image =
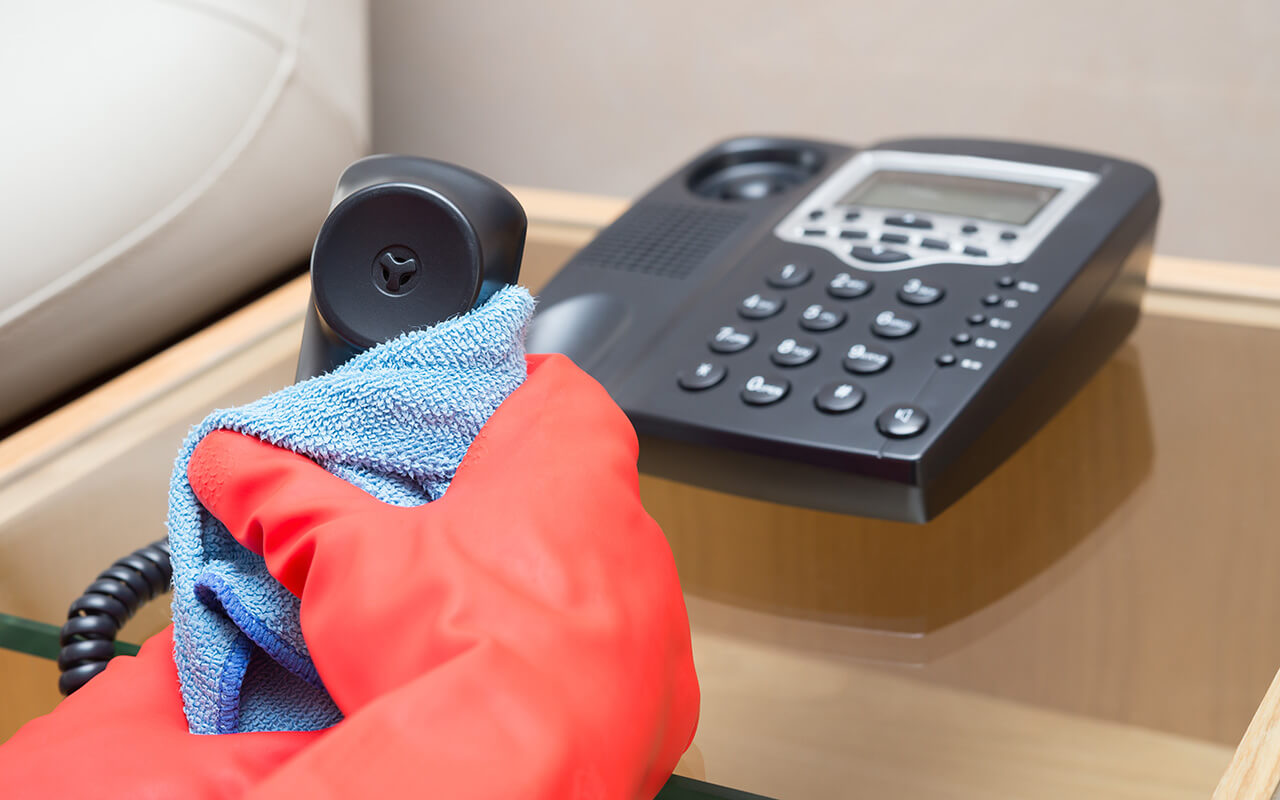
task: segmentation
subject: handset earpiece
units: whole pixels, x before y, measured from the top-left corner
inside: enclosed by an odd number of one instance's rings
[[[412,330],[423,328],[468,311],[503,286],[517,282],[528,221],[517,199],[497,182],[465,168],[434,160],[406,156],[380,155],[361,159],[347,168],[338,181],[331,209],[317,236],[311,259],[312,294],[306,317],[296,379],[303,380],[331,370],[363,350]]]

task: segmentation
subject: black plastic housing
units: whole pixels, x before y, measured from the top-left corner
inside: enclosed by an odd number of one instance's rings
[[[736,308],[745,296],[765,288],[765,274],[793,260],[814,266],[810,299],[836,271],[858,272],[827,251],[778,239],[772,230],[807,194],[856,153],[845,145],[757,136],[718,144],[666,178],[575,256],[544,290],[528,341],[530,352],[563,351],[600,381],[631,418],[641,438],[640,465],[645,472],[722,491],[805,507],[910,522],[926,522],[978,483],[1050,418],[1117,349],[1136,324],[1159,206],[1156,178],[1138,164],[1098,155],[1009,142],[947,139],[911,139],[882,142],[873,149],[977,156],[1093,172],[1100,180],[1022,263],[1002,268],[937,264],[893,272],[866,271],[859,275],[876,285],[867,296],[847,302],[848,320],[840,329],[815,335],[800,329],[795,307],[768,319],[749,322],[760,338],[752,350],[725,356],[709,353],[708,338],[719,326],[744,323]],[[980,373],[937,365],[936,356],[955,349],[950,341],[1003,275],[1038,283],[1038,293],[1021,297],[1015,324]],[[739,398],[742,378],[757,371],[781,372],[765,358],[771,342],[797,335],[817,336],[823,349],[812,364],[785,371],[792,390],[782,401],[759,408]],[[893,366],[879,375],[851,376],[840,366],[843,349],[867,335],[867,323],[881,309],[908,312],[921,320],[914,335],[881,344],[893,353]],[[715,184],[715,165],[740,171],[742,151],[767,153],[767,174],[778,164],[818,164],[806,177],[749,198],[698,189]],[[874,424],[882,408],[908,401],[926,410],[931,421],[923,434],[908,439],[887,439]],[[852,377],[867,393],[862,407],[843,415],[822,414],[814,408],[813,395],[826,382]],[[712,355],[728,365],[729,377],[714,388],[694,393],[677,387],[676,372]],[[909,277],[947,287],[944,301],[928,306],[904,305],[894,294]]]
[[[297,374],[299,380],[329,371],[362,350],[406,332],[431,325],[471,309],[503,285],[517,282],[528,221],[518,201],[501,185],[473,171],[443,162],[409,156],[377,155],[354,162],[339,178],[330,212],[317,237],[311,259],[312,300],[307,312]]]

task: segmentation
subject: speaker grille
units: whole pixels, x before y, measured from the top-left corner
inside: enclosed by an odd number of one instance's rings
[[[683,279],[700,265],[712,251],[729,237],[747,219],[745,214],[725,210],[700,208],[674,204],[645,204],[631,209],[599,235],[579,253],[577,260],[603,268]]]

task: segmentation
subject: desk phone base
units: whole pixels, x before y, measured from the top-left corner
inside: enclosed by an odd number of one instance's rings
[[[720,143],[667,177],[576,255],[545,289],[528,339],[530,352],[563,352],[600,381],[634,422],[641,439],[640,469],[652,474],[759,499],[857,515],[918,523],[933,518],[985,477],[1047,421],[1120,346],[1136,323],[1159,207],[1156,176],[1138,164],[1086,153],[995,141],[928,139],[888,141],[860,151],[834,143],[749,136]]]

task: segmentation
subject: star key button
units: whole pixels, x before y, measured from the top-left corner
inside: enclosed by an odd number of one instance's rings
[[[677,380],[680,387],[689,391],[699,391],[711,388],[723,381],[727,374],[727,370],[721,365],[712,361],[701,361],[693,366],[678,373]]]

